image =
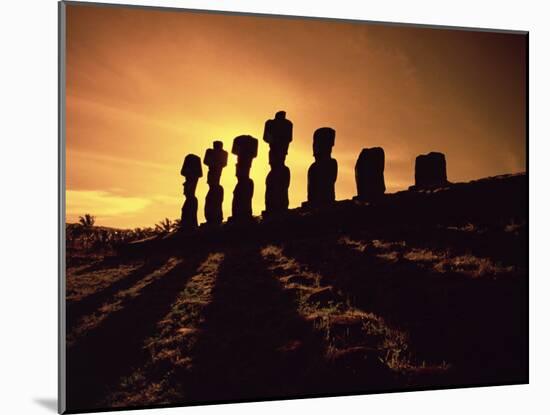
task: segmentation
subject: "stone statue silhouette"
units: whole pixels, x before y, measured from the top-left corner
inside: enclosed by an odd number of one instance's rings
[[[213,148],[206,150],[203,160],[204,164],[208,166],[207,181],[209,188],[205,201],[205,206],[204,210],[205,214],[206,222],[211,225],[218,225],[222,223],[223,217],[222,205],[224,197],[224,190],[220,183],[222,170],[227,164],[228,153],[223,148],[223,143],[220,141],[214,141]]]
[[[334,187],[338,170],[337,161],[331,157],[332,148],[335,140],[335,130],[328,127],[324,127],[316,130],[313,137],[313,152],[315,161],[310,167],[308,171],[308,201],[302,205],[309,207],[320,207],[329,205],[335,201],[335,189]]]
[[[193,154],[189,154],[185,157],[180,174],[185,177],[185,181],[183,184],[183,193],[186,198],[181,210],[181,219],[180,230],[189,230],[196,229],[198,225],[197,217],[198,203],[195,193],[199,177],[202,177],[202,170],[200,157]]]
[[[364,148],[361,152],[357,160],[355,167],[355,174],[357,189],[357,195],[354,199],[362,201],[374,201],[382,197],[386,190],[384,178],[385,157],[384,150],[380,147],[374,147],[372,148]]]
[[[271,169],[266,178],[266,185],[265,202],[266,208],[264,215],[275,214],[287,211],[289,203],[288,196],[288,189],[290,182],[290,169],[285,165],[285,161],[288,151],[289,144],[292,140],[292,131],[293,125],[291,121],[287,119],[285,111],[280,111],[275,114],[275,118],[266,121],[264,129],[263,140],[269,144],[269,162]]]
[[[415,163],[415,185],[410,188],[415,189],[431,188],[448,185],[447,179],[445,154],[437,152],[431,152],[427,154],[417,156]]]
[[[232,210],[232,214],[231,221],[246,221],[252,219],[252,200],[254,189],[254,184],[251,178],[249,177],[252,160],[257,156],[258,144],[258,140],[252,136],[246,135],[242,135],[234,138],[231,153],[237,155],[236,176],[238,181],[233,193]]]

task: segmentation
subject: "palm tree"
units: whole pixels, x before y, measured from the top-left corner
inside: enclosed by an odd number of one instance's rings
[[[161,234],[170,233],[173,228],[173,223],[169,218],[165,218],[164,220],[155,225],[155,231]]]
[[[90,228],[94,226],[95,222],[95,216],[93,216],[87,213],[83,216],[80,216],[79,219],[79,223],[85,228]]]

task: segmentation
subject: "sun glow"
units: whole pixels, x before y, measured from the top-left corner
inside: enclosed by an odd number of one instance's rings
[[[192,153],[202,157],[214,140],[221,140],[229,153],[233,138],[244,133],[260,139],[258,156],[252,163],[251,176],[254,182],[253,213],[258,216],[264,208],[265,179],[269,170],[267,144],[261,140],[265,121],[282,109],[294,124],[294,135],[286,163],[291,172],[290,207],[299,206],[306,198],[307,170],[313,159],[311,145],[314,130],[327,125],[337,130],[333,155],[340,163],[335,195],[341,200],[355,195],[354,164],[362,147],[382,146],[386,153],[386,186],[389,192],[407,188],[413,181],[415,156],[433,150],[447,154],[449,180],[458,181],[525,170],[525,44],[504,34],[479,33],[382,26],[329,21],[288,19],[120,8],[67,5],[67,220],[71,222],[86,212],[97,216],[97,224],[120,227],[150,226],[165,217],[174,219],[180,216],[183,178],[179,173],[185,154]],[[230,217],[232,193],[236,183],[235,170],[236,157],[230,154],[220,182],[224,189],[224,218]],[[207,190],[205,165],[198,186],[199,222],[204,221],[204,200]]]

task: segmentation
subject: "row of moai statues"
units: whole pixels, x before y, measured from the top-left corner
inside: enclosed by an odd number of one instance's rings
[[[289,147],[293,137],[293,123],[287,119],[285,111],[278,111],[274,118],[266,121],[264,129],[263,139],[269,146],[269,158],[270,170],[266,178],[265,209],[261,214],[265,217],[285,213],[288,209],[289,203],[288,192],[291,174],[285,162]],[[315,131],[313,137],[313,155],[315,160],[308,169],[307,200],[301,206],[309,208],[317,208],[329,205],[335,202],[335,184],[338,173],[337,161],[332,158],[332,149],[335,143],[335,130],[329,127],[322,127]],[[231,151],[237,158],[236,171],[237,183],[233,192],[232,215],[227,221],[234,222],[244,222],[252,220],[252,199],[254,191],[254,184],[250,176],[251,165],[258,152],[258,139],[248,135],[241,135],[234,139]],[[384,179],[385,153],[381,147],[363,148],[355,164],[355,176],[358,194],[353,199],[365,202],[375,202],[384,196],[386,188]],[[224,190],[220,183],[222,171],[227,165],[228,157],[221,141],[214,141],[213,148],[207,149],[202,162],[208,167],[207,182],[209,189],[206,197],[204,211],[207,225],[220,225],[223,221],[222,205],[224,198]],[[182,208],[181,230],[198,228],[197,216],[198,202],[195,193],[197,183],[202,174],[201,159],[196,155],[190,154],[185,157],[180,174],[185,177],[184,190],[185,201]],[[433,152],[425,155],[419,155],[415,162],[415,185],[410,189],[423,189],[441,186],[447,184],[445,155]]]

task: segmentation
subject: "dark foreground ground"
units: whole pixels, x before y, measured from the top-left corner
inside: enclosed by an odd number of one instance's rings
[[[527,270],[526,175],[513,175],[454,185],[428,192],[404,192],[388,195],[375,206],[346,201],[322,211],[293,210],[284,218],[243,225],[226,225],[222,230],[202,229],[194,235],[171,234],[128,245],[117,256],[84,256],[68,258],[67,283],[67,407],[71,411],[103,408],[248,400],[527,382]]]

